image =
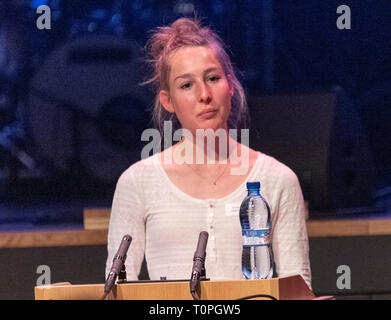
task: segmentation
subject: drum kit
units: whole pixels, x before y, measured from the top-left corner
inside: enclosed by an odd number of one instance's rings
[[[22,185],[26,180],[43,181],[47,184],[53,181],[63,186],[69,184],[69,189],[87,193],[85,181],[91,181],[96,186],[113,186],[122,172],[134,162],[141,159],[141,132],[149,126],[149,108],[153,102],[151,92],[144,86],[140,85],[145,79],[145,70],[140,53],[141,48],[137,41],[125,35],[118,7],[114,5],[90,11],[83,16],[65,16],[65,1],[48,1],[54,15],[51,30],[38,30],[35,26],[36,13],[31,5],[40,1],[4,1],[9,4],[0,6],[1,21],[0,26],[0,196],[11,193],[15,185]]]

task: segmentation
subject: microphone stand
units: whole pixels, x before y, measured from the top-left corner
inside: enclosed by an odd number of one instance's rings
[[[208,233],[205,231],[200,232],[196,250],[194,254],[193,262],[193,269],[191,274],[190,285],[190,292],[194,300],[199,300],[199,296],[198,292],[200,287],[199,286],[200,280],[205,280],[206,278],[205,264],[206,254],[206,249],[208,237]]]
[[[119,272],[118,276],[117,284],[125,283],[127,282],[126,277],[126,269],[125,264],[123,264],[120,273]],[[102,297],[101,300],[105,300],[107,296],[110,292],[111,291],[106,291]]]
[[[117,283],[125,283],[127,278],[126,273],[126,269],[125,264],[123,264],[119,274],[118,277]]]
[[[205,261],[205,259],[198,258],[194,259],[202,262],[201,274],[200,272],[199,277],[199,279],[196,275],[196,279],[191,279],[191,281],[195,281],[197,282],[196,286],[196,290],[190,290],[191,296],[192,296],[194,300],[200,300],[198,292],[199,284],[200,281],[208,280],[210,280],[206,278]]]
[[[126,272],[125,263],[128,249],[133,238],[129,235],[124,235],[121,242],[118,250],[114,257],[113,262],[104,287],[104,293],[101,300],[105,300],[105,299],[114,286],[118,276],[120,284],[126,282]]]

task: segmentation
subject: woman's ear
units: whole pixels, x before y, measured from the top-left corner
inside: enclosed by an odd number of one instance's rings
[[[229,92],[231,96],[232,98],[234,94],[234,88],[231,75],[229,74],[228,73],[227,78],[229,88]]]
[[[175,112],[171,99],[169,92],[166,90],[161,90],[159,93],[159,100],[162,105],[167,112],[173,113]]]
[[[230,94],[232,98],[234,94],[234,88],[230,86]]]

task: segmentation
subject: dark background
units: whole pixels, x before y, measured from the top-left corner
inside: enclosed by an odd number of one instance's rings
[[[194,16],[194,11],[225,40],[248,96],[284,93],[328,92],[336,87],[342,88],[351,100],[361,123],[362,132],[368,140],[368,153],[373,156],[376,178],[372,192],[388,188],[391,179],[389,158],[391,151],[390,136],[388,132],[390,96],[391,51],[389,1],[365,1],[343,2],[351,8],[351,30],[339,30],[336,26],[338,1],[195,1],[42,1],[3,1],[0,7],[1,19],[0,23],[2,55],[0,62],[0,92],[1,96],[0,121],[1,138],[0,151],[0,181],[4,197],[20,200],[20,193],[25,197],[45,194],[45,198],[54,194],[65,196],[72,191],[87,198],[99,194],[99,199],[110,199],[115,182],[122,171],[139,158],[139,151],[129,155],[129,149],[140,150],[141,144],[138,138],[142,130],[151,126],[147,109],[151,107],[152,91],[137,85],[149,75],[144,68],[133,73],[134,83],[129,83],[129,74],[121,81],[128,83],[128,92],[119,94],[110,88],[109,81],[99,105],[92,107],[92,100],[84,106],[73,102],[73,98],[89,96],[93,90],[99,91],[92,80],[78,87],[76,75],[72,74],[75,65],[94,67],[111,75],[109,68],[124,61],[133,62],[143,57],[139,54],[152,28],[169,23],[181,16]],[[124,160],[112,165],[116,170],[109,168],[103,180],[92,166],[91,159],[83,160],[83,125],[88,122],[98,128],[88,143],[109,145],[110,152],[102,153],[109,163],[116,157],[116,152],[126,154]],[[35,26],[38,15],[34,9],[43,4],[50,5],[52,17],[50,30],[40,30]],[[69,79],[56,80],[56,52],[62,51],[68,60],[62,74],[69,74]],[[110,36],[99,49],[88,44],[88,40],[96,37],[103,39],[104,35]],[[134,46],[132,50],[116,50],[114,37]],[[60,93],[70,82],[76,83],[77,92]],[[68,48],[76,39],[84,39],[73,52]],[[63,125],[55,131],[49,127],[67,118]],[[60,143],[50,145],[48,138],[57,135]],[[90,67],[91,80],[96,79]],[[47,156],[56,152],[57,157]],[[26,188],[30,182],[34,188]]]
[[[2,0],[0,4],[0,228],[2,232],[39,228],[46,225],[64,226],[82,223],[83,208],[90,206],[110,207],[116,181],[121,173],[134,162],[139,160],[143,143],[140,138],[144,129],[152,127],[149,111],[153,103],[153,92],[147,87],[138,85],[149,75],[142,61],[142,50],[151,29],[168,24],[182,16],[194,17],[194,11],[223,38],[248,96],[251,115],[250,146],[270,154],[292,167],[298,175],[313,218],[330,216],[373,217],[389,213],[391,189],[391,136],[388,131],[391,118],[391,3],[385,0],[369,1],[287,1],[259,0],[255,1],[125,0],[110,1],[94,0]],[[365,238],[310,238],[313,285],[316,294],[353,295],[364,298],[389,297],[390,289],[386,277],[388,236]],[[52,248],[1,248],[0,253],[5,275],[11,274],[14,291],[3,285],[2,297],[31,299],[36,267],[41,264],[56,265],[54,281],[70,281],[74,283],[101,283],[106,251],[104,245],[74,248]],[[350,293],[335,291],[335,270],[339,264],[349,264],[360,279]],[[44,4],[51,6],[51,30],[38,30],[36,7]],[[351,8],[351,30],[338,30],[336,8],[343,4]],[[27,282],[20,277],[21,273],[29,274]],[[313,148],[310,140],[319,142]],[[320,195],[323,201],[318,201],[315,195]]]
[[[267,94],[306,94],[316,92],[329,92],[340,87],[351,102],[353,112],[357,114],[360,123],[358,135],[363,135],[368,143],[365,151],[373,160],[369,165],[375,174],[367,190],[371,199],[388,193],[391,182],[391,145],[388,124],[391,119],[390,103],[391,69],[391,20],[388,14],[391,4],[387,1],[359,1],[343,2],[351,8],[351,30],[339,30],[336,26],[338,1],[113,1],[22,1],[2,1],[0,7],[1,52],[0,59],[0,189],[3,201],[33,200],[40,197],[46,199],[98,199],[109,204],[115,184],[121,172],[140,157],[142,130],[151,127],[149,111],[154,93],[147,87],[138,85],[149,75],[141,61],[143,57],[140,53],[152,28],[169,23],[181,16],[194,16],[194,11],[224,39],[249,98]],[[51,30],[40,30],[35,26],[38,15],[34,9],[43,4],[51,6]],[[88,147],[98,149],[105,144],[106,149],[92,155]],[[126,72],[118,75],[116,67],[122,63]],[[330,155],[334,144],[338,144],[330,132]],[[111,82],[121,83],[123,88],[117,90]],[[107,163],[95,165],[99,158],[104,158]],[[61,56],[66,60],[58,71]],[[274,123],[276,130],[282,130],[278,123]],[[285,161],[279,154],[271,154]],[[256,147],[260,144],[249,142]]]

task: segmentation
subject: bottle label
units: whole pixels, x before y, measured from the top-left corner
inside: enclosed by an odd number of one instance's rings
[[[243,246],[247,247],[252,246],[260,246],[269,245],[271,242],[270,238],[269,229],[244,229],[242,230],[243,242]]]

